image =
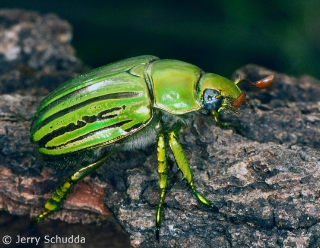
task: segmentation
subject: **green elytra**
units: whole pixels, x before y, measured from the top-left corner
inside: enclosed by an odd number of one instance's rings
[[[211,113],[220,127],[229,127],[228,123],[222,123],[219,118],[220,114],[224,112],[231,112],[238,113],[237,109],[245,100],[246,95],[238,88],[238,83],[245,81],[250,83],[257,88],[266,88],[273,82],[273,75],[253,83],[247,80],[238,80],[234,82],[213,73],[206,73],[194,65],[181,61],[168,59],[162,60],[154,56],[146,55],[127,59],[98,68],[67,82],[58,88],[41,101],[35,114],[31,127],[31,142],[37,144],[37,153],[44,162],[56,166],[63,166],[75,157],[83,158],[87,165],[74,172],[69,178],[58,187],[45,205],[45,211],[40,214],[33,220],[32,225],[38,222],[52,212],[57,211],[74,184],[100,167],[114,151],[129,150],[137,148],[142,148],[157,142],[157,152],[160,194],[156,215],[156,236],[159,241],[162,209],[167,189],[167,174],[166,143],[168,143],[178,166],[198,201],[210,208],[215,208],[214,204],[198,192],[194,184],[191,170],[182,147],[178,139],[179,132],[189,121],[191,113],[198,111]]]

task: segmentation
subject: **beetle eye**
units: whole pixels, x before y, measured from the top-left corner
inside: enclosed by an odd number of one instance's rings
[[[218,110],[218,109],[221,105],[222,101],[222,97],[217,98],[217,96],[219,96],[220,95],[218,91],[213,89],[205,89],[203,95],[203,108],[207,110]]]

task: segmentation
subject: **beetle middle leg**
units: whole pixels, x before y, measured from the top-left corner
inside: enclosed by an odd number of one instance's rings
[[[173,129],[173,130],[168,133],[169,140],[169,144],[172,151],[175,159],[178,166],[182,172],[184,177],[187,181],[192,191],[198,200],[200,202],[208,207],[213,208],[211,209],[217,210],[213,203],[206,199],[203,195],[198,192],[194,183],[191,169],[190,168],[189,164],[183,149],[181,145],[178,140],[178,130],[180,130],[183,125],[177,124],[176,125]]]
[[[49,214],[58,210],[59,209],[62,202],[66,197],[70,191],[74,184],[75,184],[80,180],[90,174],[101,166],[110,156],[112,152],[110,152],[105,156],[98,160],[93,163],[92,163],[87,166],[80,169],[71,175],[70,175],[68,179],[61,184],[55,191],[51,197],[46,203],[44,207],[45,207],[46,210],[37,216],[31,223],[30,228],[32,229],[34,225],[44,218]]]
[[[159,235],[161,224],[161,212],[164,201],[168,183],[167,182],[167,162],[166,155],[165,142],[165,138],[163,134],[159,134],[158,138],[157,151],[158,167],[159,181],[160,193],[160,197],[156,214],[156,238],[159,242]]]

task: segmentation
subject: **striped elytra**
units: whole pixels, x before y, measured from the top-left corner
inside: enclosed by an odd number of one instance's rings
[[[99,68],[69,81],[54,91],[41,102],[34,117],[31,129],[31,141],[38,144],[38,152],[45,155],[61,155],[110,144],[125,137],[134,133],[144,127],[150,120],[152,116],[151,104],[152,104],[149,90],[143,74],[144,68],[148,63],[157,58],[152,56],[142,56],[133,60],[129,59]],[[138,64],[141,68],[134,69]]]

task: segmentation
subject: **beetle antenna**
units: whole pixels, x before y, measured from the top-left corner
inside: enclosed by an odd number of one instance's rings
[[[257,88],[262,89],[268,88],[273,82],[274,78],[274,75],[270,75],[262,79],[255,82],[253,82],[247,79],[240,79],[236,81],[236,84],[238,84],[242,82],[246,82]]]

